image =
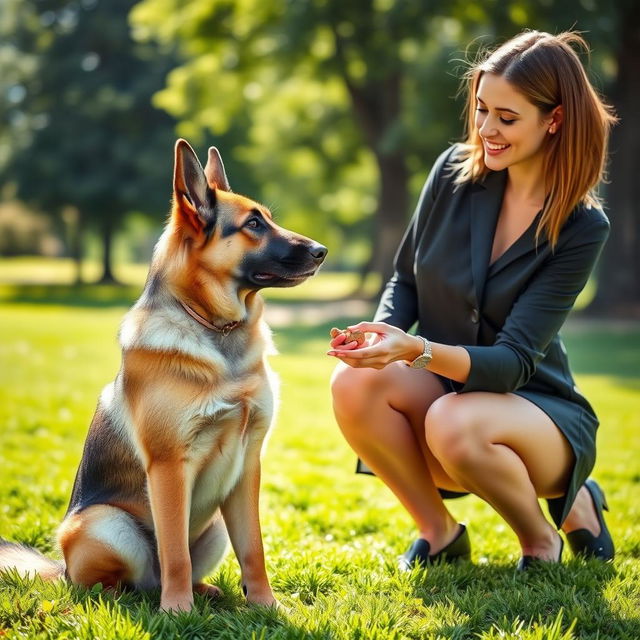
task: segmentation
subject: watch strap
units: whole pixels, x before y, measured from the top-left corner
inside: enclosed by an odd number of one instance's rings
[[[419,338],[423,341],[423,352],[412,361],[408,363],[411,368],[423,368],[427,366],[432,359],[432,347],[430,342],[424,336],[419,335],[415,336]]]

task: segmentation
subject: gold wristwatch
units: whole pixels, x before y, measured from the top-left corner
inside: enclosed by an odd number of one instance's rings
[[[424,345],[422,354],[415,358],[412,362],[408,363],[411,368],[418,369],[424,368],[431,362],[432,358],[432,347],[430,342],[424,337],[419,335],[415,337],[419,338],[423,341]]]

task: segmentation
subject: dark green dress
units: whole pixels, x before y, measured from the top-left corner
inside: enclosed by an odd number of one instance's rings
[[[450,162],[458,147],[453,146],[438,158],[423,189],[414,215],[396,256],[395,273],[383,293],[375,318],[407,330],[417,322],[417,333],[435,342],[463,346],[471,357],[471,370],[465,385],[443,378],[447,389],[460,393],[476,391],[517,394],[534,403],[548,415],[567,438],[575,454],[575,466],[564,497],[549,501],[550,512],[557,526],[565,519],[577,492],[594,466],[597,418],[590,404],[577,388],[569,368],[566,351],[558,332],[589,277],[609,232],[609,222],[601,209],[578,206],[564,224],[554,251],[542,236],[536,244],[535,234],[538,217],[503,255],[489,265],[494,234],[506,184],[507,171],[490,172],[482,182],[456,186]]]

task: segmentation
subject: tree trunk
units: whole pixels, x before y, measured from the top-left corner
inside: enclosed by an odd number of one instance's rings
[[[63,212],[63,219],[66,225],[69,250],[69,253],[74,263],[74,286],[78,286],[83,284],[83,277],[82,272],[83,260],[84,218],[81,212],[74,207],[67,207]]]
[[[73,243],[77,242],[77,250],[75,247],[73,251],[74,269],[75,272],[74,283],[75,286],[79,286],[83,284],[82,265],[83,265],[82,250],[81,248],[82,244],[82,239],[83,235],[80,229],[78,228],[77,237]]]
[[[381,275],[383,287],[394,272],[393,261],[396,252],[407,225],[407,216],[409,207],[408,180],[408,171],[404,156],[400,151],[390,155],[377,157],[380,173],[380,181],[379,202],[375,220],[375,232],[376,240],[374,247],[376,252],[373,256],[373,270]]]
[[[360,271],[357,293],[362,291],[367,276],[371,273],[378,273],[381,277],[382,288],[393,274],[393,265],[394,257],[407,225],[407,214],[409,202],[408,183],[409,177],[404,156],[400,153],[387,156],[376,155],[379,170],[380,184],[377,209],[374,215],[374,231],[371,243],[371,254],[366,263]],[[375,294],[379,297],[381,290]]]
[[[366,143],[375,156],[378,167],[380,184],[378,195],[378,204],[374,217],[374,236],[371,243],[371,256],[360,273],[360,281],[355,295],[360,294],[367,275],[371,272],[380,273],[383,287],[393,272],[393,259],[407,223],[408,215],[408,171],[402,147],[393,138],[393,129],[398,126],[401,115],[401,75],[395,72],[371,85],[360,87],[356,86],[345,77],[345,83],[350,96],[355,120],[363,132]]]
[[[102,233],[103,257],[103,272],[98,284],[118,284],[118,282],[114,276],[112,268],[112,244],[114,231],[110,220],[108,218],[103,220]]]
[[[600,263],[597,295],[589,311],[611,315],[638,317],[640,313],[640,217],[637,212],[640,199],[640,181],[638,177],[637,163],[640,155],[640,72],[640,3],[631,2],[626,5],[626,10],[620,17],[620,44],[617,58],[618,74],[612,97],[621,123],[613,129],[610,147],[611,157],[609,172],[611,183],[607,191],[607,208],[612,222],[611,233]]]

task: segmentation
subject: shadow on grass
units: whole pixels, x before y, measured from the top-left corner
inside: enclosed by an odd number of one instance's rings
[[[0,303],[15,304],[52,305],[76,307],[95,307],[130,306],[135,302],[142,292],[142,286],[134,285],[108,285],[86,284],[77,285],[55,284],[12,284],[0,283]],[[322,299],[314,300],[307,297],[271,297],[268,289],[263,295],[267,304],[290,310],[290,315],[295,318],[297,309],[306,308],[316,305],[320,308],[343,304],[348,305],[353,299],[338,300],[330,299]],[[367,302],[360,300],[363,305]]]
[[[83,607],[85,616],[73,616],[68,622],[74,629],[107,638],[135,637],[147,631],[153,638],[204,637],[239,640],[246,638],[283,639],[345,637],[345,624],[353,624],[353,637],[400,637],[411,628],[420,628],[423,620],[428,626],[431,637],[456,638],[515,638],[539,628],[540,638],[595,640],[602,638],[636,640],[640,635],[640,620],[616,613],[603,595],[609,583],[619,577],[614,566],[573,560],[564,565],[544,567],[525,573],[518,573],[510,566],[457,564],[436,566],[424,572],[417,571],[408,578],[415,598],[423,603],[417,609],[414,602],[401,605],[403,595],[388,593],[389,617],[377,618],[383,595],[366,588],[361,572],[354,576],[353,589],[331,604],[334,594],[320,592],[303,607],[307,611],[295,623],[287,613],[268,608],[247,606],[237,586],[237,577],[227,570],[220,572],[215,582],[228,594],[215,601],[196,595],[194,608],[190,613],[164,614],[159,612],[159,589],[146,592],[127,591],[117,596],[96,588],[89,590],[73,587],[66,587],[66,597]],[[378,633],[359,635],[362,624],[373,626]],[[310,625],[314,607],[318,607],[319,625]],[[394,580],[394,569],[389,568],[389,579]],[[399,605],[405,613],[399,616]]]
[[[613,378],[616,383],[624,387],[640,391],[640,327],[610,331],[600,326],[598,328],[573,330],[569,327],[563,330],[562,337],[568,351],[573,374],[607,376]],[[317,343],[321,342],[328,347],[330,330],[333,326],[344,327],[368,318],[342,315],[311,325],[302,325],[292,324],[286,327],[279,328],[275,331],[280,352],[290,354],[317,350]]]
[[[157,640],[172,640],[176,638],[216,638],[222,640],[237,640],[255,638],[309,638],[309,634],[298,625],[291,623],[283,612],[273,608],[248,606],[237,586],[233,587],[223,578],[218,582],[227,595],[213,601],[201,595],[194,595],[194,607],[190,612],[164,613],[159,610],[160,590],[139,591],[127,588],[117,593],[111,590],[103,590],[100,584],[88,589],[74,585],[64,580],[44,581],[38,576],[20,577],[15,570],[0,572],[0,628],[18,629],[23,633],[20,637],[40,637],[43,632],[49,637],[70,637],[86,640],[97,638],[115,640],[153,637]]]
[[[45,305],[56,305],[95,308],[101,308],[121,306],[130,306],[139,297],[141,290],[140,286],[120,285],[56,285],[34,284],[10,285],[0,285],[0,302],[7,303]]]
[[[142,287],[138,285],[112,284],[82,284],[78,285],[62,284],[14,284],[0,283],[0,303],[11,303],[53,305],[88,307],[128,306],[134,303],[142,291]],[[270,297],[270,289],[263,294],[268,305],[293,308],[316,303],[320,305],[331,303],[351,302],[351,298],[342,300],[324,299],[315,301],[304,296],[296,297],[282,297],[276,294]]]
[[[591,326],[576,328],[570,324],[562,330],[562,336],[568,350],[572,369],[575,374],[611,376],[622,386],[636,390],[640,389],[640,372],[637,365],[640,360],[640,326],[618,330],[613,323],[610,331],[605,323],[599,322]],[[33,284],[11,285],[0,285],[0,302],[41,305],[55,305],[91,308],[129,307],[139,297],[141,290],[140,286],[120,285],[47,285]],[[276,305],[292,310],[289,323],[276,329],[279,350],[283,353],[315,352],[328,343],[329,329],[334,326],[342,327],[370,318],[370,314],[366,317],[357,317],[349,314],[347,301],[335,311],[335,317],[328,318],[325,309],[335,309],[335,301],[329,305],[324,301],[303,300],[306,307],[317,305],[317,322],[299,322],[294,309],[302,302],[297,299],[279,299],[269,300],[267,291],[267,305]]]
[[[318,343],[321,343],[325,351],[329,349],[330,329],[334,327],[344,328],[345,327],[358,322],[364,318],[349,316],[344,315],[329,319],[313,325],[299,325],[293,324],[286,327],[277,328],[273,330],[277,340],[279,353],[290,354],[301,354],[317,351]]]
[[[614,566],[596,561],[573,560],[561,565],[541,566],[526,572],[517,572],[514,567],[461,564],[457,566],[442,565],[416,575],[414,579],[415,596],[423,601],[427,608],[449,613],[441,616],[445,621],[437,630],[438,637],[457,638],[494,637],[520,637],[524,632],[537,626],[546,628],[548,634],[540,637],[564,638],[560,630],[567,631],[574,624],[573,633],[566,636],[586,640],[604,638],[634,640],[640,637],[640,620],[633,618],[626,619],[613,610],[604,594],[608,584],[618,576]],[[549,631],[555,623],[559,627],[557,636]],[[445,620],[462,616],[464,623]]]
[[[382,595],[363,590],[362,584],[332,603],[332,594],[320,594],[305,605],[303,618],[295,622],[287,614],[271,609],[247,606],[237,588],[227,583],[230,574],[217,581],[228,595],[213,602],[196,595],[194,609],[190,613],[167,614],[159,612],[159,589],[146,592],[127,591],[116,595],[97,586],[88,590],[61,582],[44,584],[39,578],[19,578],[15,572],[2,574],[3,599],[1,616],[3,626],[25,633],[25,637],[64,637],[117,639],[151,637],[158,639],[215,637],[224,640],[239,640],[252,638],[293,640],[314,638],[327,640],[353,632],[352,637],[405,637],[404,632],[428,625],[429,637],[450,638],[517,638],[538,626],[545,633],[539,638],[594,640],[601,638],[636,640],[640,635],[640,624],[637,619],[624,619],[613,612],[602,594],[606,584],[617,575],[611,567],[556,567],[529,575],[517,575],[508,567],[464,565],[453,568],[442,565],[410,577],[414,598],[403,606],[392,593],[387,594],[390,616],[379,615]],[[316,624],[309,624],[316,606],[322,619]],[[363,628],[374,627],[377,633],[363,634]],[[555,624],[558,628],[557,634],[551,631]]]
[[[623,330],[608,330],[600,326],[596,328],[582,328],[578,330],[565,329],[562,333],[563,339],[568,351],[572,370],[577,374],[610,376],[617,379],[624,386],[640,390],[640,325],[636,328],[631,328]]]

